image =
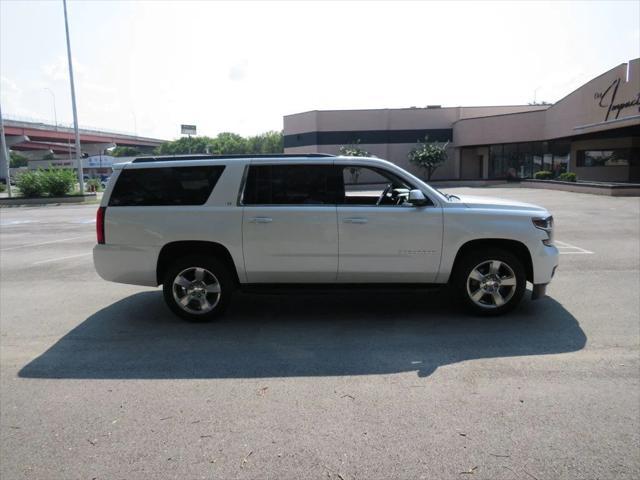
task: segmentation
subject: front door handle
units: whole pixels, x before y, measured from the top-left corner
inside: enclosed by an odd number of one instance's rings
[[[253,217],[250,221],[250,223],[270,223],[272,222],[272,218],[268,217]]]
[[[345,218],[343,223],[360,224],[364,224],[368,223],[368,219],[367,218],[359,217],[354,217],[350,218]]]

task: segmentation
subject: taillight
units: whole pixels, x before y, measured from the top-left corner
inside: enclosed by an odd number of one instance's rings
[[[97,211],[96,219],[96,223],[97,243],[100,244],[105,244],[105,221],[106,207],[99,207]]]

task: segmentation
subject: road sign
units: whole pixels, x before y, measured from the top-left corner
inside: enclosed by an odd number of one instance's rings
[[[182,124],[181,127],[181,133],[187,135],[196,135],[196,125],[188,125]]]

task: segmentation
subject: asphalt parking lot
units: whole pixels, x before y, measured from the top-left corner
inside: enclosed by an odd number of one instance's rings
[[[159,289],[105,283],[94,273],[90,252],[93,245],[95,205],[0,209],[0,425],[0,476],[5,479],[280,478],[380,479],[384,478],[571,479],[627,479],[640,478],[640,200],[520,188],[449,189],[446,191],[505,197],[541,204],[554,213],[562,263],[545,299],[524,302],[514,314],[494,319],[469,318],[443,294],[418,292],[344,293],[317,295],[237,295],[226,316],[215,324],[197,325],[181,322],[166,309]]]

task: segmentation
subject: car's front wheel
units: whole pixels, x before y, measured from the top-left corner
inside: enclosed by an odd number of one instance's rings
[[[225,265],[213,258],[190,256],[179,259],[168,268],[163,280],[163,292],[165,300],[170,309],[179,316],[186,320],[194,322],[204,322],[213,320],[225,310],[229,302],[233,288],[233,283],[229,272]]]
[[[454,288],[458,296],[469,310],[479,315],[497,315],[505,313],[513,309],[521,300],[526,288],[526,275],[523,265],[517,257],[508,251],[497,249],[484,249],[470,252],[463,257],[457,267],[454,280]]]

